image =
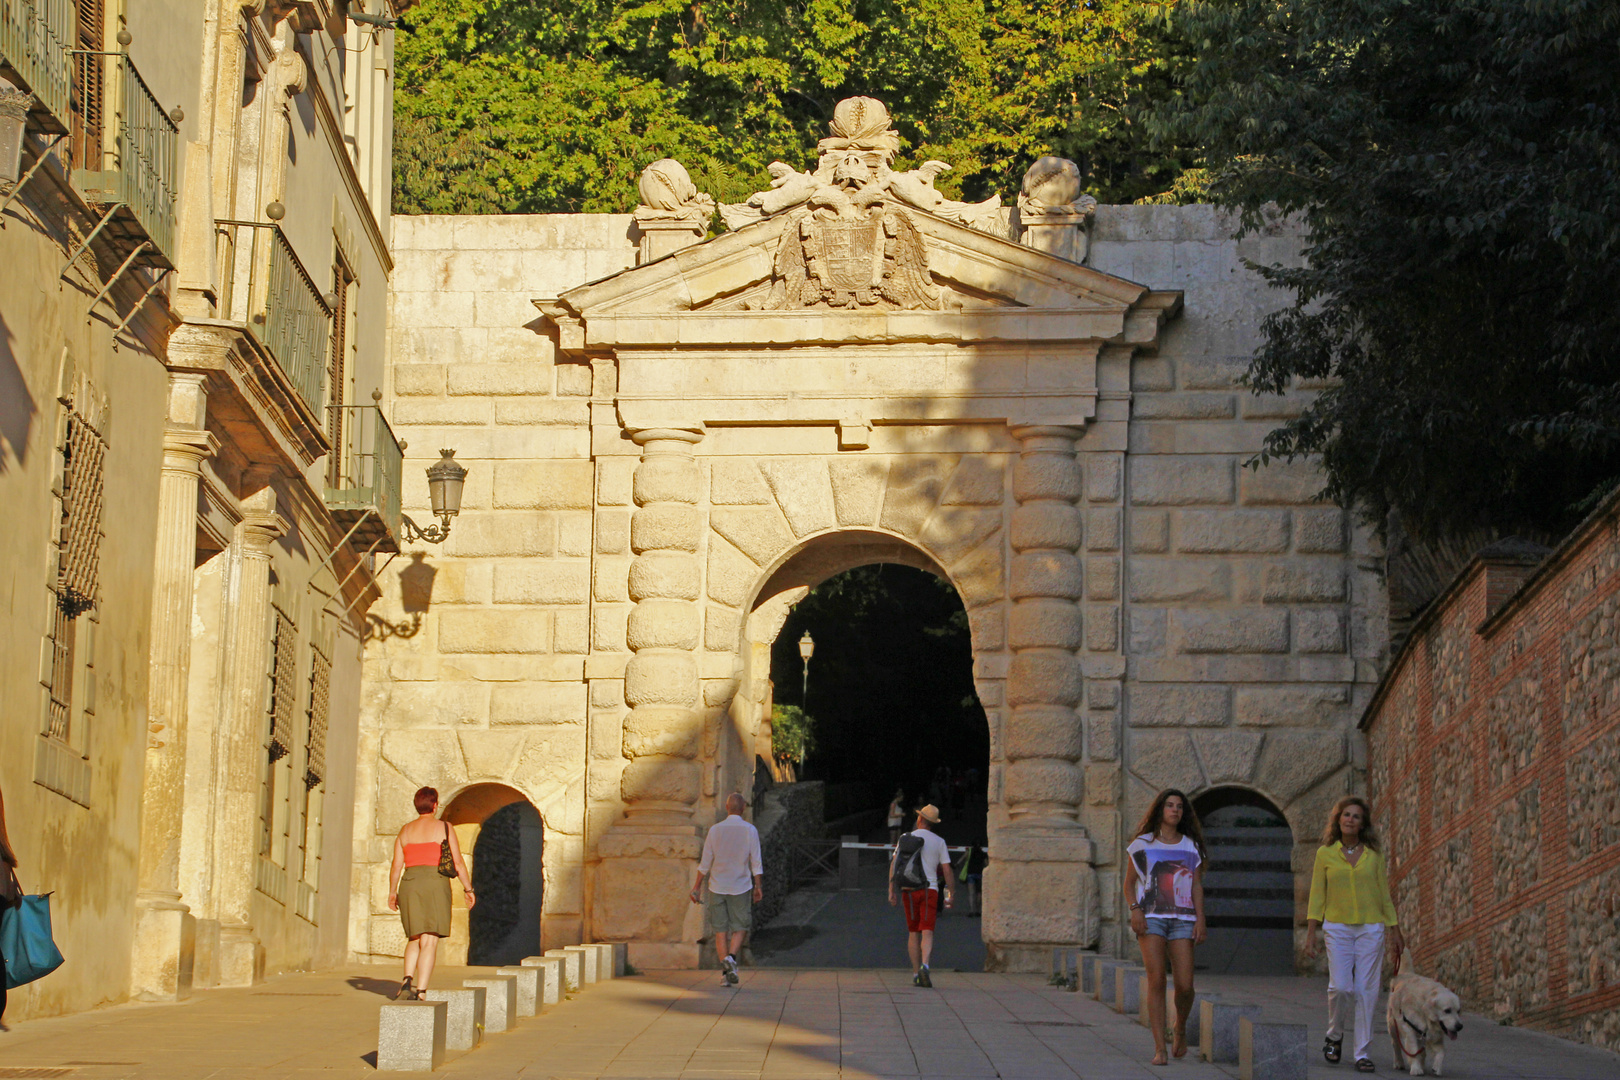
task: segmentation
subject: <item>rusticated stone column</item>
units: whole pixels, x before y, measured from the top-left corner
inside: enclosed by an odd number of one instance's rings
[[[1053,944],[1089,945],[1096,936],[1097,886],[1090,841],[1077,819],[1083,792],[1082,730],[1077,710],[1082,694],[1082,677],[1076,651],[1082,645],[1080,544],[1082,476],[1075,450],[1079,429],[1065,426],[1019,426],[1012,430],[1022,445],[1012,478],[1016,503],[1009,539],[1014,553],[1009,578],[1009,646],[1013,654],[1008,677],[1002,792],[1010,823],[995,834],[986,881],[986,937],[993,965],[1005,970],[1044,970]]]
[[[230,637],[218,754],[223,807],[216,831],[215,873],[218,917],[220,921],[219,982],[221,986],[250,986],[261,973],[260,946],[252,925],[251,904],[258,868],[260,807],[267,718],[267,644],[271,631],[271,593],[269,575],[273,543],[289,526],[278,513],[275,491],[267,486],[242,501],[243,518],[235,533],[236,561],[231,601]]]
[[[631,942],[631,960],[639,966],[696,966],[702,912],[686,900],[701,847],[691,815],[699,796],[702,713],[697,655],[701,627],[699,547],[702,483],[693,448],[703,438],[699,430],[659,428],[631,432],[643,452],[633,480],[634,512],[631,519],[631,547],[636,557],[629,570],[629,595],[635,602],[627,624],[627,645],[633,653],[625,672],[625,701],[631,707],[624,720],[623,751],[628,761],[620,781],[626,816],[601,838],[593,913],[597,938]]]
[[[189,994],[192,982],[192,920],[179,888],[179,852],[183,819],[186,762],[188,686],[191,654],[193,579],[196,549],[196,512],[201,461],[213,453],[217,443],[205,429],[206,399],[202,374],[172,374],[159,493],[151,631],[147,744],[143,787],[136,930],[132,962],[131,994],[146,1000],[177,1000]]]

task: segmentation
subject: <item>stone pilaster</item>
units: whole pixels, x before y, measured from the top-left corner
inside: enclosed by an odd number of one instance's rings
[[[1065,426],[1022,426],[1012,429],[1022,446],[1013,472],[1013,492],[1018,504],[1011,522],[1010,612],[1008,642],[1013,655],[1007,681],[1002,795],[1010,823],[992,838],[991,864],[986,879],[986,936],[993,965],[1007,970],[1044,969],[1054,944],[1089,945],[1096,935],[1097,887],[1090,840],[1078,820],[1084,785],[1078,762],[1082,751],[1082,731],[1077,712],[1083,684],[1077,651],[1082,645],[1081,513],[1076,504],[1082,493],[1082,477],[1075,450],[1079,429]]]
[[[183,818],[197,501],[201,462],[216,450],[216,440],[205,430],[206,400],[202,374],[172,374],[160,480],[154,574],[148,701],[148,731],[143,788],[135,944],[132,957],[131,994],[146,1000],[177,1000],[189,994],[192,980],[192,920],[179,888],[179,854]]]
[[[627,643],[633,653],[625,672],[625,702],[630,708],[623,724],[623,752],[628,761],[620,781],[626,816],[601,838],[593,911],[597,938],[631,942],[632,960],[640,966],[696,966],[702,912],[686,900],[701,845],[691,816],[699,795],[703,715],[697,658],[701,625],[699,560],[701,475],[693,452],[702,432],[674,428],[633,431],[643,455],[634,475],[629,596],[635,603],[628,620]]]
[[[277,512],[276,494],[268,485],[242,501],[243,519],[237,526],[235,567],[229,648],[219,744],[223,810],[217,825],[215,854],[217,910],[220,923],[219,982],[221,986],[251,985],[262,973],[260,946],[252,925],[251,906],[259,858],[260,802],[264,768],[268,681],[266,677],[267,645],[271,631],[271,592],[269,574],[273,543],[289,526]]]

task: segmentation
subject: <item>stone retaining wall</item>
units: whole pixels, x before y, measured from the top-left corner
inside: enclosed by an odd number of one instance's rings
[[[755,822],[760,831],[762,857],[764,865],[763,901],[753,909],[755,926],[763,925],[779,912],[788,892],[791,869],[791,845],[794,841],[820,839],[825,836],[824,813],[824,784],[818,780],[789,784],[777,784],[764,793],[755,809]]]
[[[1494,545],[1479,554],[1419,621],[1361,723],[1368,736],[1370,785],[1388,840],[1393,894],[1420,970],[1447,983],[1473,1008],[1504,1022],[1536,1027],[1620,1050],[1620,651],[1615,641],[1620,588],[1620,498],[1612,498],[1545,560],[1520,545]]]

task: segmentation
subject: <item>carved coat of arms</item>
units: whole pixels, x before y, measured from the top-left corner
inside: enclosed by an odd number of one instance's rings
[[[899,308],[938,309],[942,296],[929,277],[925,245],[913,222],[903,211],[875,207],[854,219],[806,214],[784,238],[775,260],[775,280],[767,307],[772,309],[819,307],[853,308],[883,303]]]

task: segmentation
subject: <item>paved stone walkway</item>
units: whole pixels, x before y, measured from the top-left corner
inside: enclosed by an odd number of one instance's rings
[[[852,1080],[882,1077],[1125,1080],[1229,1080],[1236,1072],[1185,1059],[1161,1070],[1147,1066],[1148,1040],[1142,1027],[1081,995],[1054,990],[1037,976],[939,973],[932,992],[912,988],[905,970],[745,970],[740,991],[724,990],[713,972],[663,972],[591,986],[576,997],[446,1063],[439,1075],[487,1080],[578,1080],[652,1078],[675,1080]],[[0,1037],[0,1076],[61,1076],[74,1080],[210,1080],[232,1078],[376,1077],[371,1061],[381,992],[392,989],[393,968],[359,967],[340,972],[281,976],[250,989],[210,992],[177,1006],[127,1006],[64,1018],[19,1023]],[[1620,1074],[1620,1057],[1468,1016],[1463,1037],[1448,1052],[1446,1076],[1483,1080],[1611,1080]],[[1320,1041],[1321,979],[1208,979],[1226,994],[1261,1001],[1276,1018],[1312,1022],[1312,1045]],[[1350,1080],[1352,1070],[1327,1066],[1317,1057],[1309,1080]],[[1384,1077],[1391,1078],[1387,1039],[1373,1048]],[[446,970],[438,985],[455,985],[466,971]],[[11,1071],[53,1067],[70,1069],[64,1073]]]

